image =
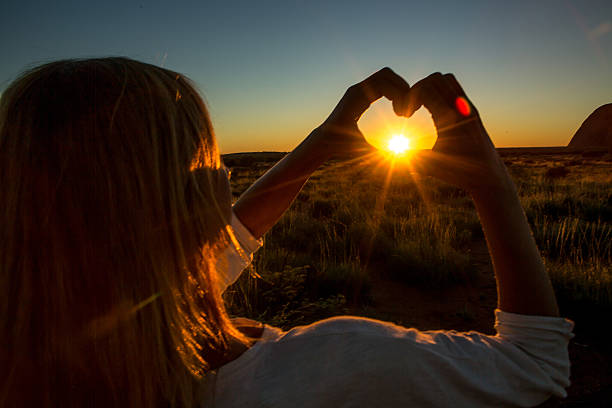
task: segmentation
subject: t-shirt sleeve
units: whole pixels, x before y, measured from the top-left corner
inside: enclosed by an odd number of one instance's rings
[[[574,325],[572,321],[563,318],[515,314],[502,311],[498,309],[495,313],[495,326],[497,333],[496,338],[515,347],[522,353],[522,360],[536,362],[538,369],[533,366],[531,386],[527,385],[523,386],[526,391],[532,390],[534,399],[537,399],[538,393],[563,397],[568,396],[565,390],[570,384],[570,363],[568,349],[568,343],[574,336],[572,332]],[[530,369],[519,373],[525,376],[525,381],[529,380]],[[526,362],[524,367],[529,367]]]
[[[496,315],[497,336],[474,332],[436,331],[420,331],[370,319],[354,318],[335,318],[290,330],[270,347],[266,367],[258,373],[271,381],[259,390],[273,401],[287,402],[284,398],[304,390],[300,406],[366,406],[473,407],[534,406],[553,396],[566,397],[565,389],[569,384],[569,363],[567,344],[572,335],[573,323],[566,319],[512,314],[497,310]]]
[[[262,239],[256,239],[232,211],[230,225],[237,243],[231,243],[218,257],[215,265],[218,277],[219,285],[222,293],[228,287],[236,281],[242,272],[252,261],[254,252],[262,246]]]
[[[551,396],[566,397],[565,389],[569,384],[569,360],[567,347],[573,324],[565,319],[537,316],[518,315],[495,310],[497,335],[491,336],[476,332],[432,331],[422,332],[400,329],[372,355],[379,354],[395,372],[386,374],[385,378],[402,378],[402,373],[409,373],[409,378],[404,376],[405,386],[412,389],[408,398],[422,406],[428,406],[433,401],[433,406],[534,406],[546,400]],[[385,372],[385,364],[365,361],[365,369],[372,365],[373,371]],[[398,354],[403,354],[404,365],[411,367],[407,370],[396,364]],[[387,393],[402,386],[398,381],[393,381],[395,386],[389,387]],[[406,346],[401,344],[403,340],[410,340],[412,344]]]

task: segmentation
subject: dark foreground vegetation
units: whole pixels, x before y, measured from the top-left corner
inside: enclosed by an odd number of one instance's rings
[[[471,198],[460,190],[432,179],[416,176],[402,160],[393,164],[389,161],[330,162],[312,177],[291,208],[266,236],[264,247],[255,255],[253,266],[225,294],[232,314],[249,317],[284,328],[310,323],[321,318],[343,314],[363,315],[424,329],[447,329],[492,331],[495,285],[482,231]],[[524,207],[556,290],[562,314],[576,321],[576,336],[570,348],[573,365],[572,386],[566,401],[549,401],[549,406],[604,406],[612,383],[612,349],[609,339],[612,310],[612,158],[606,154],[519,149],[500,152],[516,182]],[[273,153],[227,155],[224,162],[231,168],[233,193],[236,198],[283,155]]]

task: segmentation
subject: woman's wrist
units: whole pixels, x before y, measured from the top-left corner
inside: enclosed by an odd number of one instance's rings
[[[323,124],[314,129],[302,143],[302,144],[295,149],[306,154],[308,160],[318,168],[321,164],[334,157],[339,153],[340,147],[336,135],[333,134],[331,129],[328,124],[324,123]]]
[[[324,124],[313,130],[303,142],[303,147],[307,150],[308,154],[312,161],[321,164],[333,157],[335,153],[331,141],[332,138]]]

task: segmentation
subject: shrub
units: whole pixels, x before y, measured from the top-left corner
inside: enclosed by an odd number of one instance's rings
[[[322,218],[330,218],[333,214],[336,207],[336,203],[330,200],[319,199],[313,202],[311,212],[312,217],[317,219]]]
[[[311,287],[317,297],[325,298],[341,294],[350,302],[355,303],[362,303],[366,301],[371,287],[370,275],[362,266],[357,263],[336,263],[328,265],[324,265],[320,271],[311,277]]]
[[[567,168],[568,167],[559,166],[557,167],[553,167],[546,170],[544,174],[545,178],[550,179],[559,179],[564,178],[568,176],[570,172]]]

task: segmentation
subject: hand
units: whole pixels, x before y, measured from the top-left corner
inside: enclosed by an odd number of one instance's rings
[[[431,152],[423,152],[415,157],[414,163],[416,170],[465,189],[474,196],[509,191],[514,191],[514,186],[503,163],[485,129],[475,108],[468,99],[460,85],[452,74],[435,73],[418,82],[411,88],[407,109],[410,115],[423,105],[430,111],[437,130],[438,138]]]
[[[357,121],[373,102],[384,96],[392,101],[393,109],[397,115],[406,115],[406,109],[410,87],[406,81],[395,73],[390,68],[385,67],[361,82],[349,87],[343,97],[330,115],[315,133],[322,148],[331,156],[350,153],[367,153],[376,149],[367,142],[357,125]]]

